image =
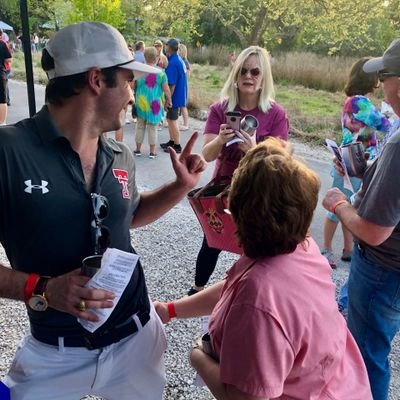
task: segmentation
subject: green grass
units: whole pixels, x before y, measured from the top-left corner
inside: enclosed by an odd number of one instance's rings
[[[18,51],[13,54],[12,69],[12,78],[18,80],[26,80],[25,63],[23,52]],[[41,55],[33,53],[32,56],[33,71],[34,79],[35,83],[43,84],[47,84],[47,77],[45,73],[41,67]]]
[[[329,95],[325,92],[317,90],[309,90],[305,93],[306,89],[302,87],[295,87],[293,88],[285,86],[277,85],[276,90],[276,101],[279,103],[289,105],[292,110],[297,109],[299,113],[313,117],[335,117],[340,114],[341,108],[340,99],[341,95],[335,96]]]
[[[189,81],[189,103],[188,105],[190,109],[207,109],[214,102],[218,100],[221,89],[228,75],[228,68],[206,65],[192,64]]]

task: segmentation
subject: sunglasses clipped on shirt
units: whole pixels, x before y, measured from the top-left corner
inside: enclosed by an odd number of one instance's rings
[[[259,76],[261,72],[259,68],[253,68],[249,69],[244,67],[242,67],[240,71],[240,75],[243,76],[245,76],[249,71],[252,77],[257,77]]]
[[[94,244],[95,250],[95,254],[103,254],[105,250],[109,247],[110,243],[110,233],[109,229],[105,226],[103,226],[102,221],[108,216],[109,212],[109,204],[108,200],[105,196],[95,193],[90,194],[93,212],[93,219],[91,225],[93,229]]]
[[[398,77],[400,76],[396,74],[391,72],[378,72],[378,79],[381,83],[385,81],[387,79],[391,77]]]

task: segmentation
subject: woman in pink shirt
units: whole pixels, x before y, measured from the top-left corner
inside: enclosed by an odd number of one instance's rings
[[[320,253],[317,245],[308,233],[314,210],[317,204],[320,184],[317,174],[293,157],[288,145],[279,139],[269,138],[246,153],[234,174],[229,199],[229,206],[244,254],[229,271],[225,280],[195,295],[170,303],[155,303],[157,312],[165,323],[174,317],[186,318],[211,314],[209,326],[211,350],[207,353],[200,342],[193,349],[190,356],[191,362],[217,400],[289,399],[294,400],[372,400],[366,369],[360,353],[335,302],[335,286],[331,278],[331,269],[327,260]]]
[[[284,140],[288,139],[289,124],[286,112],[274,99],[274,86],[270,62],[270,56],[266,50],[257,46],[250,46],[242,51],[235,60],[227,80],[221,92],[221,100],[210,107],[204,131],[204,138],[202,154],[207,162],[216,161],[213,176],[231,177],[239,162],[246,152],[260,142],[271,136],[278,137]],[[209,247],[204,236],[202,246],[197,257],[196,264],[195,281],[187,293],[189,296],[196,293],[204,288],[215,268],[221,250]],[[225,112],[236,112],[239,116],[238,121],[246,115],[251,115],[257,119],[259,124],[255,134],[251,136],[242,130],[238,130]],[[229,141],[237,135],[243,142],[229,145]]]

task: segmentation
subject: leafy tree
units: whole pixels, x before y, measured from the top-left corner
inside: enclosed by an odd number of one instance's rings
[[[44,23],[52,23],[55,29],[64,25],[64,16],[70,5],[69,0],[28,0],[28,8],[30,27],[31,32],[39,31]],[[14,27],[14,31],[17,33],[21,33],[21,21],[19,0],[0,0],[0,17]]]
[[[135,0],[133,5],[126,4],[130,0],[122,0],[123,7],[125,10],[129,8],[131,13],[126,13],[128,22],[124,31],[128,36],[136,38],[135,25],[133,19],[139,18],[137,34],[138,38],[151,40],[157,37],[177,37],[184,41],[191,41],[196,34],[197,30],[197,22],[198,15],[201,9],[200,4],[200,0],[192,0],[188,3],[187,0]]]
[[[222,25],[220,21],[216,16],[214,12],[208,9],[206,9],[200,12],[196,23],[197,27],[197,32],[192,35],[192,39],[195,44],[198,40],[202,45],[221,44],[231,47],[235,47],[236,48],[240,46],[239,38],[235,35],[232,35],[232,32]]]
[[[84,21],[96,21],[108,23],[120,29],[124,27],[126,20],[125,16],[121,9],[121,0],[71,0],[72,9],[71,10],[66,18],[68,23]]]
[[[0,0],[0,19],[12,26],[17,33],[20,29],[21,25],[20,17],[19,0]]]
[[[228,0],[203,0],[202,6],[212,10],[224,28],[233,33],[239,40],[241,47],[245,47],[255,44],[263,45],[265,40],[269,38],[275,38],[283,31],[283,27],[287,26],[285,16],[294,16],[294,12],[297,8],[295,0],[236,0],[232,1]]]
[[[366,54],[372,51],[373,52],[381,53],[382,47],[386,47],[388,37],[395,37],[395,26],[392,22],[388,7],[383,7],[383,1],[379,0],[371,0],[367,2],[363,0],[353,0],[351,3],[346,0],[336,0],[333,2],[321,2],[312,8],[309,4],[304,15],[309,15],[304,25],[301,35],[301,41],[303,46],[309,46],[311,50],[331,54]],[[386,1],[387,6],[395,2]]]

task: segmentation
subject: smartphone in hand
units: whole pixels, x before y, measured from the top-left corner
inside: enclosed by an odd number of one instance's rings
[[[240,125],[241,117],[241,113],[237,111],[229,111],[225,113],[226,119],[226,124],[228,124],[231,129],[238,131],[240,131]]]

